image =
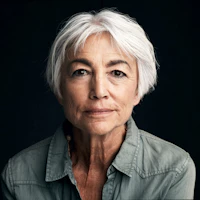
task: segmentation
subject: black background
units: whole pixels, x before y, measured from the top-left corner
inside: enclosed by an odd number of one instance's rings
[[[198,112],[192,107],[194,103],[192,95],[192,69],[195,64],[191,62],[192,58],[191,43],[191,24],[190,17],[192,14],[192,4],[188,1],[136,0],[103,0],[94,1],[90,0],[76,0],[72,1],[30,1],[14,3],[8,1],[0,4],[0,57],[1,96],[0,101],[0,151],[1,155],[0,166],[0,172],[9,158],[21,150],[53,134],[56,129],[64,119],[62,108],[57,102],[53,94],[49,91],[44,78],[44,73],[49,52],[51,45],[63,22],[75,13],[85,11],[98,10],[107,7],[109,8],[114,7],[121,12],[125,13],[136,19],[143,28],[149,37],[155,48],[157,58],[160,65],[158,72],[158,84],[154,92],[146,96],[142,101],[135,109],[133,116],[139,128],[143,129],[154,134],[179,146],[189,152],[196,165],[197,171],[197,178],[195,194],[195,199],[200,199],[198,191],[199,186],[198,179],[199,160],[198,155],[200,152],[199,148],[198,133],[195,129],[196,125],[199,121],[198,117]]]

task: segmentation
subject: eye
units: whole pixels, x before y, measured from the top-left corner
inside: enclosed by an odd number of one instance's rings
[[[78,69],[80,70],[75,70],[77,71],[73,72],[72,76],[84,76],[88,74],[89,72],[87,70],[83,69]]]
[[[126,74],[121,71],[117,70],[113,70],[112,73],[112,75],[118,78],[122,78],[126,76]]]

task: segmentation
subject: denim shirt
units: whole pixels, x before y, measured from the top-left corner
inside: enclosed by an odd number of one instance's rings
[[[193,199],[195,180],[195,166],[189,154],[182,149],[171,143],[165,141],[159,138],[137,128],[131,117],[127,123],[127,131],[125,139],[118,153],[107,171],[107,180],[103,187],[102,196],[102,200],[119,200],[150,199]],[[72,163],[68,153],[68,146],[62,126],[56,132],[54,136],[46,139],[22,151],[10,159],[4,169],[1,176],[1,181],[5,200],[70,200],[81,199],[73,173],[72,168]]]

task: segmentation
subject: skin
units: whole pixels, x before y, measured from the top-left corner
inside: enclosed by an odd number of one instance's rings
[[[101,199],[103,186],[106,181],[106,176],[107,170],[120,148],[124,140],[125,134],[126,123],[131,115],[134,106],[138,104],[140,100],[137,93],[138,73],[136,59],[128,57],[111,44],[110,35],[107,33],[103,33],[99,36],[91,35],[86,41],[83,48],[78,51],[76,55],[69,51],[67,58],[62,67],[61,75],[61,89],[62,97],[58,98],[59,102],[63,106],[66,118],[70,121],[73,126],[74,145],[75,147],[71,153],[71,157],[73,165],[73,171],[82,200],[83,199]]]

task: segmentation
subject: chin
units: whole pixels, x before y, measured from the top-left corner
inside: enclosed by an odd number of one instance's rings
[[[102,135],[105,135],[110,132],[111,132],[112,129],[107,128],[109,127],[99,126],[95,126],[93,127],[88,127],[88,131],[87,132],[91,135],[100,135],[98,136]]]
[[[90,134],[91,135],[97,135],[101,136],[102,134],[102,136],[107,134],[111,132],[116,128],[119,127],[112,124],[114,123],[109,124],[111,123],[103,122],[95,122],[97,123],[93,123],[87,124],[87,126],[85,128],[84,132],[86,132]]]

